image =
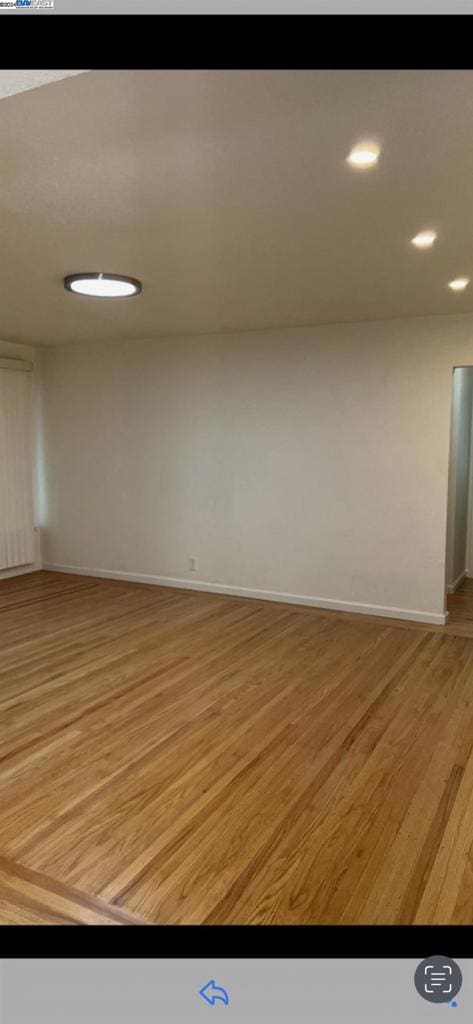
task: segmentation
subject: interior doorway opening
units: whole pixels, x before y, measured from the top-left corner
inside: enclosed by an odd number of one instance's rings
[[[473,446],[473,366],[460,366],[453,369],[448,494],[447,520],[446,571],[446,607],[449,612],[457,612],[461,606],[461,598],[463,594],[469,594],[473,613],[473,474],[472,470]],[[460,599],[452,595],[460,595]]]

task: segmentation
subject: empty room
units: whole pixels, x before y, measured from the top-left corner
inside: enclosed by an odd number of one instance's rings
[[[473,71],[0,71],[2,273],[0,285],[0,921],[5,924],[465,924],[473,919],[473,585],[472,417],[473,397]]]

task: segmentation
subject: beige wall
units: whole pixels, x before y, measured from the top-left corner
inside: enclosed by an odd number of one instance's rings
[[[33,362],[34,366],[35,393],[36,411],[36,428],[39,421],[39,390],[37,386],[37,355],[35,347],[17,344],[0,340],[0,357],[10,357],[29,360]],[[41,568],[41,537],[38,524],[36,529],[36,558],[34,563],[26,567],[4,570],[0,570],[0,580]],[[38,460],[36,459],[34,487],[35,511],[36,523],[39,523],[40,514],[39,509],[39,493],[40,489]],[[37,446],[40,438],[37,436],[35,440]]]
[[[46,563],[112,573],[143,574],[177,582],[284,595],[315,603],[442,620],[444,606],[447,500],[452,367],[473,362],[473,315],[210,336],[52,347],[42,351],[48,505],[43,510]],[[198,558],[198,572],[189,572],[189,556]]]

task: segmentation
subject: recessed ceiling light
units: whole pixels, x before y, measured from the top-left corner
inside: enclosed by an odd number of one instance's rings
[[[427,230],[419,233],[411,239],[412,244],[421,249],[428,248],[432,246],[436,238],[436,232],[431,230]]]
[[[120,275],[101,273],[84,273],[68,275],[64,280],[64,286],[68,291],[87,296],[112,298],[123,297],[129,297],[140,293],[142,289],[141,282],[134,278]]]
[[[347,159],[351,166],[361,169],[367,169],[376,165],[380,154],[380,148],[374,143],[369,142],[358,145],[352,149]]]
[[[449,282],[449,287],[454,291],[461,291],[465,289],[469,283],[469,278],[459,278],[453,280]]]

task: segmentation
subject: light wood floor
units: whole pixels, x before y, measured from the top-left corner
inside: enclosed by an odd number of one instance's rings
[[[441,628],[249,600],[42,572],[0,583],[0,921],[8,923],[470,923],[473,919],[473,582],[451,597],[451,621]]]

